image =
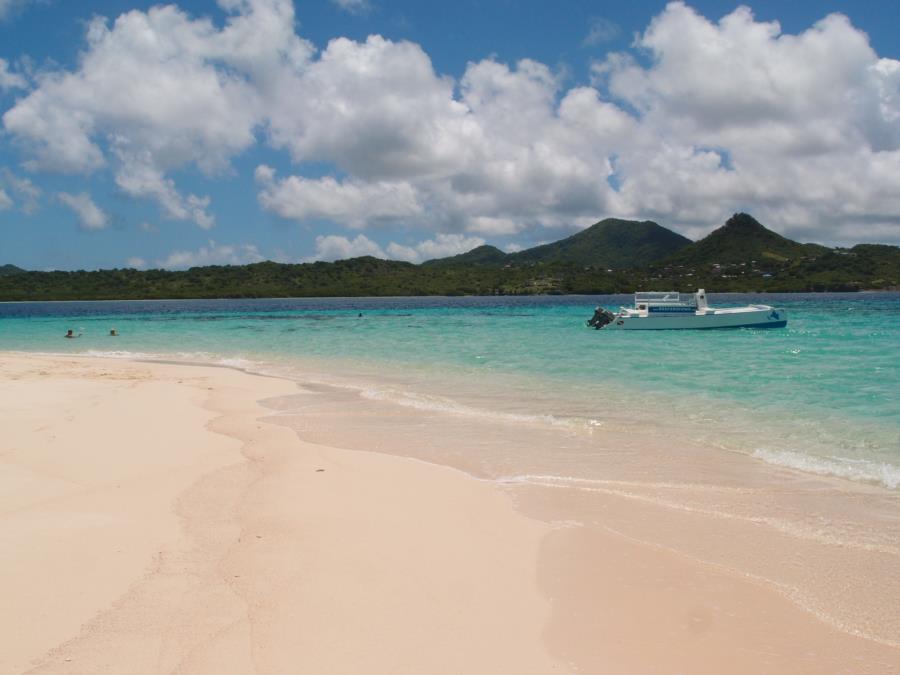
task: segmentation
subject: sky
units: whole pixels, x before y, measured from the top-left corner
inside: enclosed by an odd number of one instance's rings
[[[293,263],[368,255],[414,262],[453,255],[487,243],[512,251],[563,238],[606,217],[653,220],[696,240],[741,210],[788,237],[833,245],[900,240],[900,3],[870,0],[723,2],[472,0],[440,3],[400,0],[181,0],[169,5],[137,0],[0,0],[0,261],[31,269],[170,268],[276,260]]]

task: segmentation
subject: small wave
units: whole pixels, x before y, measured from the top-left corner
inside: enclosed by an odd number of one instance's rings
[[[106,358],[145,360],[150,359],[159,359],[162,355],[153,353],[122,350],[88,350],[82,354],[91,357]]]
[[[900,466],[884,462],[836,457],[820,457],[792,451],[775,451],[758,448],[752,455],[770,464],[781,466],[819,475],[828,475],[862,482],[877,483],[892,489],[900,488]]]
[[[183,362],[189,364],[211,365],[228,367],[249,372],[253,372],[260,369],[261,363],[238,357],[224,357],[208,352],[147,352],[123,350],[86,350],[82,355],[91,357],[121,359],[158,362],[163,361]]]
[[[708,484],[684,482],[658,481],[635,481],[604,479],[597,479],[569,476],[532,474],[499,477],[496,481],[502,484],[527,484],[548,487],[608,487],[664,490],[737,494],[755,494],[761,491],[756,488],[746,488]]]
[[[723,486],[693,485],[689,484],[598,480],[561,476],[521,475],[499,479],[501,483],[530,485],[541,487],[604,494],[653,505],[659,507],[714,518],[739,521],[766,526],[791,537],[814,541],[832,546],[845,547],[900,556],[900,548],[896,547],[893,540],[883,541],[865,541],[843,537],[830,526],[812,527],[803,523],[761,514],[751,514],[710,506],[696,505],[688,501],[681,500],[678,491],[686,488],[688,492],[707,491],[720,492],[747,493],[746,489]]]
[[[261,366],[258,362],[242,358],[222,358],[215,361],[216,365],[224,366],[237,369],[250,371],[252,369],[257,369]]]
[[[517,424],[545,424],[555,427],[575,429],[594,429],[603,425],[601,420],[559,417],[549,414],[508,413],[479,408],[463,404],[448,398],[433,396],[410,392],[376,388],[366,388],[361,391],[362,396],[371,400],[384,401],[427,412],[435,412],[487,419]]]

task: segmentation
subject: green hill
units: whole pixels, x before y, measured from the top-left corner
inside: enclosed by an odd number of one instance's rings
[[[704,238],[683,248],[663,261],[665,265],[698,266],[716,264],[734,264],[756,262],[782,263],[807,257],[814,257],[828,251],[826,247],[815,244],[802,244],[782,236],[766,228],[747,213],[736,213],[723,226],[715,230]]]
[[[5,276],[9,276],[13,275],[20,274],[27,271],[23,269],[11,264],[7,264],[0,266],[0,277]]]
[[[452,256],[446,258],[434,259],[422,263],[423,266],[438,266],[471,264],[482,265],[503,264],[509,255],[494,246],[488,245],[482,245],[464,253]]]
[[[610,218],[601,221],[569,237],[556,242],[539,246],[509,255],[506,260],[514,264],[529,263],[566,264],[619,269],[638,267],[658,261],[691,244],[690,240],[651,221],[630,221]]]
[[[876,244],[860,244],[850,248],[826,249],[815,257],[805,258],[784,267],[772,280],[775,287],[782,283],[789,291],[801,281],[808,290],[826,290],[839,288],[846,290],[862,290],[872,288],[897,288],[900,283],[900,247]]]
[[[75,300],[108,299],[456,295],[504,295],[629,293],[639,290],[695,290],[700,286],[711,292],[777,291],[850,291],[870,289],[900,289],[900,247],[867,243],[837,250],[813,244],[801,244],[770,231],[746,214],[736,214],[724,225],[696,244],[652,222],[605,220],[566,239],[510,255],[486,244],[461,255],[417,264],[366,257],[330,262],[291,264],[264,262],[238,266],[195,267],[184,271],[119,269],[40,272],[25,271],[11,265],[0,267],[0,300]]]

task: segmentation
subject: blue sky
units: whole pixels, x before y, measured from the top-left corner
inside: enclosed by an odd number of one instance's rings
[[[837,244],[900,239],[900,48],[893,28],[900,24],[900,5],[886,2],[758,2],[745,9],[729,2],[627,3],[474,1],[443,3],[342,0],[183,0],[164,11],[155,3],[132,0],[0,0],[0,260],[33,269],[66,269],[322,259],[368,254],[415,261],[460,252],[486,241],[512,250],[560,238],[607,216],[652,220],[699,238],[737,210],[748,210],[769,226],[797,239]]]

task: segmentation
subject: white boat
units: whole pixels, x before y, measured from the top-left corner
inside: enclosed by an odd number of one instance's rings
[[[594,316],[586,323],[594,328],[623,329],[700,329],[723,328],[773,328],[787,326],[787,310],[766,305],[715,308],[708,306],[705,291],[700,288],[697,293],[685,294],[674,292],[644,292],[635,294],[634,307],[621,307],[617,314],[597,306]]]

